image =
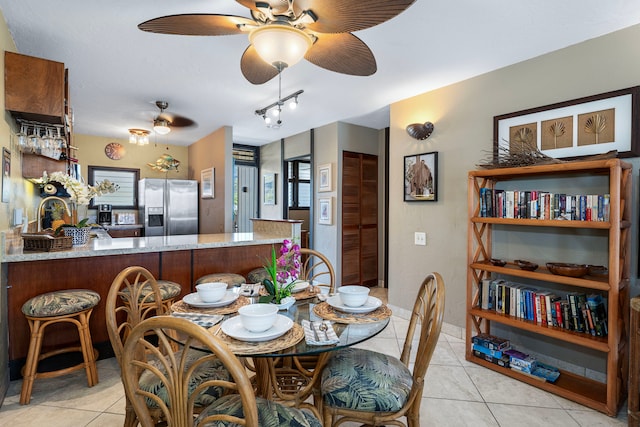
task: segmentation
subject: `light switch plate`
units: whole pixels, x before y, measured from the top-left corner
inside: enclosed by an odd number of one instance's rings
[[[424,232],[415,232],[414,237],[414,243],[415,245],[419,245],[426,246],[426,233]]]

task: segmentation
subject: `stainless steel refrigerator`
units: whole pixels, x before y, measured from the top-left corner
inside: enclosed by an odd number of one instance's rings
[[[198,182],[194,180],[160,179],[146,178],[139,181],[139,192],[138,197],[139,201],[138,212],[140,224],[144,224],[145,236],[181,235],[198,233]]]

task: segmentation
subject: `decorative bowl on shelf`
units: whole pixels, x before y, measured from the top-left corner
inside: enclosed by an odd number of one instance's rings
[[[546,264],[549,271],[554,274],[559,275],[571,277],[581,277],[587,274],[588,270],[588,266],[583,264],[561,263],[553,263],[551,262]]]
[[[524,270],[529,271],[533,271],[537,269],[538,268],[538,264],[531,262],[523,260],[514,260],[514,263],[519,267]]]
[[[596,265],[587,265],[588,269],[588,275],[594,277],[607,277],[608,275],[608,269],[606,266]]]
[[[495,266],[502,266],[506,265],[507,262],[506,261],[501,259],[491,258],[490,261],[491,264]]]

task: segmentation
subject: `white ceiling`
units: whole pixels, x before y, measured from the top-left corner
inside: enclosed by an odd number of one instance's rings
[[[337,121],[344,121],[380,129],[389,125],[388,105],[397,101],[626,27],[640,23],[640,4],[635,0],[531,0],[526,2],[509,0],[418,0],[407,10],[392,20],[355,34],[371,48],[377,60],[378,72],[371,77],[356,77],[329,72],[304,60],[282,73],[282,96],[303,88],[298,111],[283,114],[284,125],[278,130],[267,128],[253,112],[278,100],[278,79],[256,86],[246,81],[240,71],[240,58],[248,44],[247,36],[194,37],[152,34],[137,30],[137,24],[149,19],[170,14],[209,13],[249,16],[248,10],[232,0],[134,0],[0,0],[0,7],[20,53],[63,62],[69,68],[75,133],[126,139],[128,128],[151,128],[151,121],[158,111],[153,101],[169,101],[169,111],[194,119],[198,127],[176,129],[166,136],[158,136],[157,142],[186,146],[223,126],[233,126],[234,142],[259,145]]]

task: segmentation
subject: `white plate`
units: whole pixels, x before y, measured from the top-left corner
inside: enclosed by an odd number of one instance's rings
[[[291,290],[292,293],[296,293],[302,291],[306,289],[310,286],[309,282],[305,281],[298,281],[300,282],[296,282]]]
[[[343,304],[341,299],[339,295],[335,295],[329,297],[326,302],[331,306],[336,309],[344,312],[357,314],[358,313],[366,313],[374,311],[382,305],[382,301],[375,297],[369,296],[366,302],[362,306],[358,307],[350,307]]]
[[[227,290],[225,294],[221,300],[215,302],[209,303],[203,302],[199,297],[198,293],[192,293],[187,295],[183,297],[183,301],[187,304],[194,307],[203,308],[209,308],[222,307],[230,304],[234,302],[240,295],[232,290]]]
[[[223,322],[220,327],[224,333],[233,338],[243,341],[255,342],[266,341],[280,337],[292,328],[293,322],[289,317],[277,314],[275,324],[267,330],[262,332],[250,332],[242,326],[240,316],[235,316],[228,319]]]

